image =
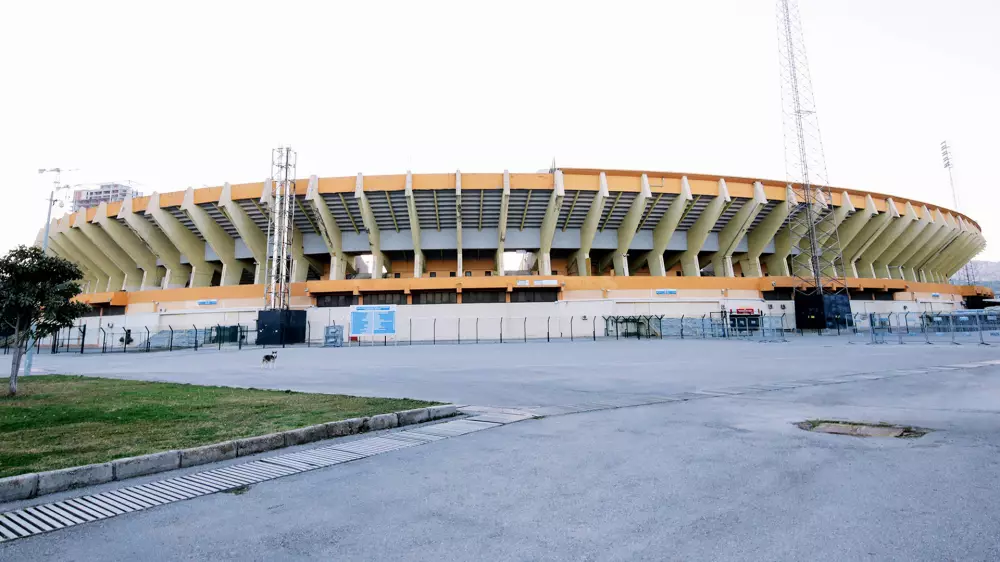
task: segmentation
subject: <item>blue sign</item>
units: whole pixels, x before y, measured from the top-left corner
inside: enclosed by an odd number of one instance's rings
[[[197,301],[197,305],[201,306],[202,305],[216,305],[217,303],[217,299],[202,299],[204,300],[199,300]]]
[[[350,336],[396,336],[396,305],[357,305],[351,307],[350,318]]]
[[[658,295],[675,295],[677,294],[677,290],[675,289],[655,289],[655,294]]]

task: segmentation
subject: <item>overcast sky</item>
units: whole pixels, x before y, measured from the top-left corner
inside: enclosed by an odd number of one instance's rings
[[[525,2],[293,2],[97,2],[6,2],[0,20],[0,191],[0,251],[34,240],[43,222],[50,178],[37,175],[37,168],[80,168],[64,177],[66,183],[133,180],[144,193],[262,180],[269,174],[270,148],[289,143],[299,152],[299,177],[413,172],[528,172],[547,167],[554,156],[559,166],[640,169],[784,178],[781,114],[774,1],[768,0],[624,2],[543,2]],[[995,28],[1000,19],[1000,2],[966,0],[800,0],[830,183],[952,206],[947,174],[942,168],[938,144],[945,138],[952,144],[961,208],[980,223],[991,245],[979,258],[1000,260],[1000,214],[995,163],[1000,154],[1000,40]]]

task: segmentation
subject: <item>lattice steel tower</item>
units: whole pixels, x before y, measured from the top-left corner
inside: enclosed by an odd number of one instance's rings
[[[267,309],[288,309],[290,305],[290,278],[292,267],[292,254],[291,250],[294,236],[295,182],[297,154],[289,147],[272,149],[270,185],[271,195],[267,239],[268,257],[265,266],[266,277],[265,288],[265,304]]]
[[[825,160],[798,7],[796,0],[777,0],[777,27],[779,43],[786,177],[791,186],[797,202],[788,219],[787,228],[791,243],[790,268],[789,273],[800,281],[795,289],[804,293],[846,293],[845,268],[836,224],[831,213],[832,200],[827,180]]]
[[[943,167],[948,170],[950,186],[953,198],[953,209],[956,211],[961,211],[959,203],[959,200],[952,173],[953,164],[949,146],[946,140],[940,143]],[[975,285],[977,277],[975,267],[971,259],[963,266],[963,272],[968,285]]]

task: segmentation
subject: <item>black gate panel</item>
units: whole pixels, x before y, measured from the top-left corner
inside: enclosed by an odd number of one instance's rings
[[[257,326],[258,330],[256,344],[261,345],[278,345],[304,343],[306,336],[306,310],[262,310],[258,312]]]

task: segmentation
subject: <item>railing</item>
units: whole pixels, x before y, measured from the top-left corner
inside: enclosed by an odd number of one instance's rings
[[[852,343],[883,344],[902,344],[913,343],[958,345],[967,344],[1000,344],[1000,312],[976,310],[961,310],[948,312],[931,312],[855,313]]]
[[[459,345],[494,343],[546,343],[607,340],[636,341],[677,339],[727,339],[768,342],[785,341],[793,332],[788,315],[715,313],[676,316],[654,315],[479,317],[413,317],[398,321],[395,336],[350,336],[350,323],[343,326],[344,346]],[[255,324],[196,326],[127,327],[118,329],[81,325],[62,329],[49,337],[36,340],[37,351],[44,353],[146,353],[158,351],[244,349],[259,346]],[[854,313],[849,319],[849,342],[857,344],[1000,344],[1000,312],[962,310],[951,312]],[[284,345],[323,346],[327,322],[306,322],[305,342]],[[9,354],[10,338],[6,338],[0,345]]]

